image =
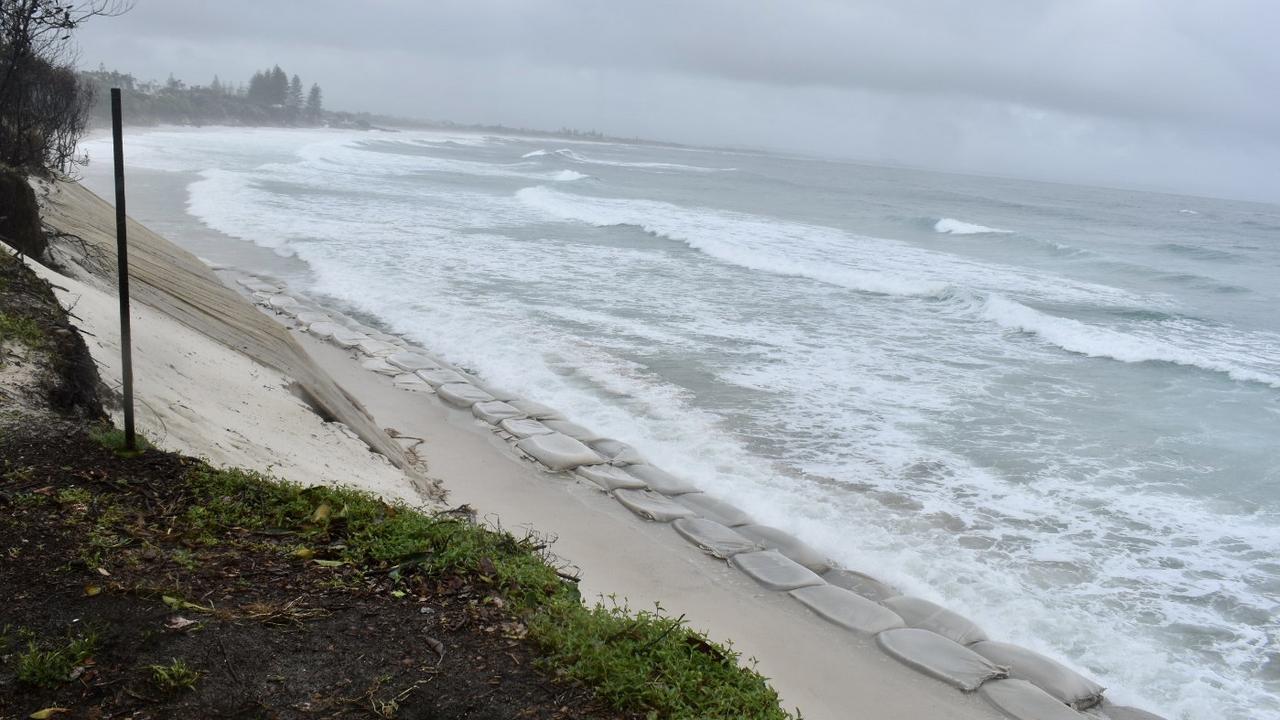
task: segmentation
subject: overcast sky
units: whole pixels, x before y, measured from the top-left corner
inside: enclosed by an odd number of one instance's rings
[[[140,0],[124,17],[95,19],[78,33],[83,66],[116,68],[144,79],[164,79],[171,73],[188,83],[245,82],[255,70],[275,64],[323,87],[328,108],[553,129],[564,126],[688,143],[749,146],[957,171],[1280,201],[1280,0],[648,0],[615,3],[607,0]]]

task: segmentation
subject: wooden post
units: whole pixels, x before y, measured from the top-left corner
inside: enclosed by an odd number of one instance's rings
[[[129,285],[123,150],[122,129],[121,94],[120,88],[112,88],[110,92],[113,129],[115,192],[118,268],[118,279],[121,331],[122,374],[125,450],[132,451],[137,450],[134,419],[129,298]]]

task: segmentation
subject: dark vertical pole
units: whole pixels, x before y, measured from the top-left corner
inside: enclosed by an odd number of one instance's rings
[[[133,383],[131,357],[131,336],[130,323],[126,217],[122,129],[121,94],[119,88],[111,88],[111,104],[113,131],[117,241],[121,338],[123,395],[125,434],[125,448],[130,451],[136,450],[133,399]]]

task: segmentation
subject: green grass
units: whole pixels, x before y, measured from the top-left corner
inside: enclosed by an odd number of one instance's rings
[[[93,499],[93,494],[85,488],[72,486],[59,491],[57,498],[58,503],[64,505],[89,505]]]
[[[121,457],[127,458],[139,455],[152,447],[151,443],[139,433],[135,433],[136,450],[130,451],[126,449],[125,434],[123,430],[104,424],[89,432],[92,439]]]
[[[41,348],[46,340],[45,334],[37,323],[30,318],[14,316],[0,311],[0,345],[10,342],[15,342],[33,348]]]
[[[740,654],[689,628],[682,617],[671,618],[661,610],[635,612],[611,598],[609,604],[600,603],[589,609],[579,603],[567,604],[558,602],[531,617],[530,635],[547,653],[541,664],[555,673],[593,687],[600,696],[619,709],[647,711],[654,718],[784,718],[791,717],[780,709],[777,695],[754,670],[739,667]]]
[[[554,675],[591,686],[600,698],[619,709],[674,720],[729,718],[782,720],[793,716],[780,709],[776,693],[753,668],[739,666],[739,653],[716,643],[660,610],[635,612],[620,604],[583,606],[575,584],[562,578],[545,556],[545,546],[537,537],[520,537],[486,528],[450,514],[429,515],[401,504],[387,504],[368,493],[324,487],[304,488],[240,470],[217,470],[204,466],[188,473],[185,486],[192,499],[184,517],[191,540],[213,544],[231,528],[296,532],[295,556],[313,558],[311,547],[341,548],[321,562],[344,562],[366,570],[378,569],[399,580],[415,572],[435,576],[463,575],[486,584],[528,626],[530,639],[543,651],[543,667]]]
[[[94,653],[98,643],[97,634],[89,633],[69,638],[66,644],[54,647],[40,643],[33,639],[28,640],[27,649],[18,655],[16,663],[16,674],[19,681],[31,685],[49,689],[56,688],[69,680],[70,675],[74,668]]]
[[[194,688],[200,676],[199,672],[192,669],[183,660],[174,658],[169,665],[151,665],[147,667],[151,675],[152,682],[160,691],[171,694]]]

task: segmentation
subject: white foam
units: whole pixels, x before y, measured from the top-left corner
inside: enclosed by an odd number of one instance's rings
[[[1280,553],[1276,517],[1232,504],[1229,490],[1208,499],[1184,494],[1174,481],[1213,470],[1182,453],[1196,445],[1165,436],[1153,448],[1113,441],[1092,420],[1117,408],[1078,377],[1077,369],[1143,383],[1154,371],[1139,364],[1176,357],[1221,363],[1230,370],[1280,376],[1280,340],[1179,321],[1114,322],[1060,317],[1080,308],[1163,307],[1159,298],[811,223],[637,198],[603,198],[540,187],[514,194],[508,176],[457,172],[437,183],[421,156],[369,151],[356,133],[256,138],[242,151],[231,132],[216,141],[169,133],[162,160],[221,165],[192,187],[192,211],[218,229],[293,248],[315,273],[313,290],[371,314],[492,383],[560,409],[574,421],[631,444],[651,460],[845,562],[972,617],[992,633],[1063,659],[1112,686],[1109,695],[1176,717],[1257,718],[1278,708],[1258,668],[1275,654],[1265,621],[1239,619],[1274,612],[1258,563]],[[1165,368],[1181,389],[1202,376],[1219,385],[1211,374]],[[1272,392],[1251,382],[1227,388],[1233,399]],[[453,159],[483,164],[483,154],[458,149]],[[573,232],[545,231],[548,220],[574,223]],[[528,162],[499,169],[525,173],[544,166]],[[581,193],[609,186],[580,182]]]
[[[750,269],[779,275],[808,278],[844,288],[887,295],[943,297],[953,286],[1016,290],[1030,294],[1067,300],[1111,299],[1117,302],[1135,302],[1140,300],[1115,288],[1028,273],[1020,270],[922,249],[891,239],[850,234],[834,228],[790,222],[774,218],[646,200],[615,199],[569,194],[539,186],[519,190],[515,195],[522,203],[557,219],[582,222],[601,227],[629,225],[684,243],[717,259]]]
[[[935,223],[934,228],[936,232],[949,234],[962,235],[985,234],[1009,234],[1014,231],[993,228],[981,225],[969,223],[951,218],[941,218]]]
[[[528,158],[540,157],[548,155],[548,151],[544,149],[539,149],[524,154],[520,157],[527,159]]]
[[[1259,383],[1280,389],[1280,374],[1273,374],[1240,364],[1241,360],[1227,357],[1231,351],[1219,345],[1216,355],[1185,347],[1158,338],[1140,337],[1106,328],[1089,325],[1074,319],[1054,316],[1038,311],[999,295],[994,294],[987,298],[983,312],[985,317],[1007,328],[1034,334],[1066,350],[1092,357],[1102,357],[1129,363],[1164,362],[1222,373],[1237,381]]]
[[[653,162],[638,162],[614,161],[588,157],[569,149],[557,149],[553,154],[577,163],[656,170],[670,170],[700,172],[730,172],[736,168],[717,168],[673,163]],[[545,151],[535,151],[546,155]],[[532,152],[524,157],[533,156]]]

